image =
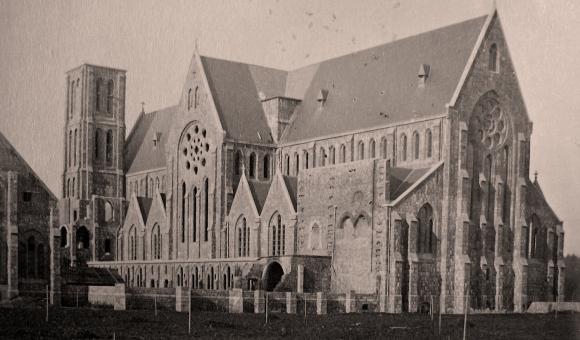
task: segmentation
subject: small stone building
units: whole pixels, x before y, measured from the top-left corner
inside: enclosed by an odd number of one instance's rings
[[[462,313],[468,293],[471,308],[522,311],[530,301],[563,301],[563,226],[545,200],[537,180],[529,180],[530,141],[532,129],[497,11],[488,15],[294,70],[286,71],[207,57],[194,52],[177,105],[151,113],[142,112],[126,139],[124,118],[125,71],[85,64],[68,73],[65,167],[60,218],[63,255],[73,264],[117,268],[128,285],[147,287],[187,286],[196,289],[230,289],[346,293],[374,296],[383,312],[416,311],[434,295],[443,313]]]
[[[0,294],[2,300],[9,299],[22,295],[45,295],[46,285],[50,283],[50,257],[52,245],[50,234],[50,225],[56,225],[58,214],[55,210],[58,200],[5,137],[0,132]]]

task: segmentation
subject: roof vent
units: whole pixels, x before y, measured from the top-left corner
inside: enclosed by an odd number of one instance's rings
[[[430,72],[430,66],[426,64],[421,64],[418,76],[419,78],[419,87],[423,87],[425,85],[426,81],[429,76]]]
[[[324,105],[327,100],[328,94],[328,90],[319,89],[321,90],[319,90],[317,101],[318,99],[318,106],[320,110]]]
[[[158,132],[154,133],[153,138],[153,142],[155,148],[159,142],[160,142],[162,133],[161,132]]]

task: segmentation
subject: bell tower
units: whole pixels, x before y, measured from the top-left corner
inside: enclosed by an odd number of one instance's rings
[[[84,200],[90,200],[92,195],[119,198],[124,196],[123,151],[125,136],[125,71],[121,70],[85,64],[72,70],[67,73],[67,86],[68,90],[65,131],[65,147],[63,179],[63,198],[69,197]]]

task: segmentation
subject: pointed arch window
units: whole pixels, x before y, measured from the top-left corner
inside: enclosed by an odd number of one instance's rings
[[[237,229],[238,237],[238,257],[245,257],[249,256],[250,238],[250,231],[246,224],[246,219],[243,215],[238,221]]]
[[[160,226],[157,224],[155,224],[152,230],[152,244],[151,249],[152,247],[152,255],[153,259],[161,259],[161,239]]]
[[[136,229],[133,225],[130,229],[129,236],[130,256],[130,260],[136,260],[137,258],[137,240]]]
[[[494,42],[494,44],[492,44],[489,50],[489,62],[488,67],[489,65],[489,71],[496,72],[498,71],[498,53],[497,46]]]
[[[297,153],[296,152],[294,156],[295,170],[295,176],[298,176],[299,170],[300,169],[299,162],[300,162],[299,159],[299,154]]]
[[[192,230],[193,242],[197,242],[197,197],[198,191],[197,187],[193,187],[192,207],[192,214],[193,226]]]
[[[365,157],[364,152],[364,144],[361,140],[358,145],[358,159],[360,160],[364,160]]]
[[[425,204],[419,211],[417,217],[418,221],[417,236],[417,253],[432,253],[433,237],[433,210],[429,204]]]
[[[109,80],[107,84],[107,112],[108,114],[112,113],[113,107],[113,100],[114,84],[112,80]]]
[[[62,247],[66,247],[68,243],[68,232],[66,228],[66,227],[62,226],[60,230],[61,241],[60,246]]]
[[[72,118],[74,114],[74,106],[75,88],[75,81],[73,81],[71,85],[70,98],[70,107],[69,105],[70,113],[70,118]]]
[[[102,78],[98,78],[96,82],[95,93],[95,108],[98,113],[101,109],[101,100],[102,82]]]
[[[235,161],[234,159],[235,165],[235,175],[241,175],[241,171],[243,162],[242,156],[240,151],[237,151],[235,155]]]
[[[270,176],[270,156],[266,154],[263,159],[263,178],[268,179]]]
[[[190,110],[192,105],[192,89],[189,89],[188,96],[188,110]]]
[[[153,183],[153,179],[151,178],[150,177],[149,184],[149,197],[153,197],[154,189]]]
[[[77,129],[75,129],[74,133],[74,137],[73,158],[73,165],[76,166],[77,162]]]
[[[184,243],[185,241],[185,219],[186,221],[185,212],[186,205],[185,200],[186,190],[186,186],[185,182],[182,182],[181,195],[181,242]]]
[[[271,241],[270,256],[276,256],[285,255],[285,226],[282,222],[281,216],[278,212],[271,220],[270,231],[271,237]]]
[[[336,152],[334,147],[332,145],[329,149],[329,164],[331,165],[335,165],[335,156]]]
[[[386,138],[383,138],[381,141],[381,149],[382,157],[383,159],[387,159],[387,142]]]
[[[309,155],[308,151],[304,151],[304,157],[305,155],[304,164],[304,168],[307,169],[308,169],[309,165]]]
[[[432,156],[432,134],[431,130],[428,129],[425,136],[426,140],[426,157],[429,158]]]
[[[321,147],[320,150],[319,160],[319,164],[317,164],[321,167],[325,166],[326,157],[325,150],[325,149]]]
[[[95,138],[94,142],[95,142],[94,150],[95,160],[98,161],[99,161],[100,153],[100,147],[101,131],[100,129],[96,129],[95,134]]]
[[[414,155],[414,159],[419,159],[420,142],[420,138],[418,133],[414,131],[413,138]]]
[[[407,159],[407,137],[404,133],[401,137],[401,157],[402,161],[406,161]]]
[[[71,167],[72,165],[72,131],[73,130],[69,131],[69,140],[68,157],[68,166]]]
[[[113,135],[112,130],[108,130],[107,132],[106,139],[106,159],[107,165],[111,165],[112,163],[113,140]]]
[[[372,139],[369,146],[370,158],[374,158],[376,157],[375,152],[375,141],[373,140]]]
[[[204,184],[204,241],[207,242],[209,237],[209,181],[206,177]]]
[[[346,148],[344,144],[340,146],[340,163],[345,163],[346,161]]]
[[[194,103],[195,107],[193,107],[197,109],[199,105],[199,87],[196,87],[194,97],[195,95],[194,99]]]
[[[255,153],[251,153],[249,160],[249,177],[251,178],[255,178],[255,173],[256,173],[255,169],[256,165],[256,157]]]
[[[289,176],[290,174],[290,159],[288,154],[285,154],[285,171],[285,175]]]
[[[72,181],[72,187],[71,189],[72,193],[72,197],[75,197],[75,178],[73,178]]]

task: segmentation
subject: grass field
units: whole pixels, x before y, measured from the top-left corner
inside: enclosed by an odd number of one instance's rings
[[[192,313],[191,333],[188,337],[188,314],[161,310],[156,317],[153,311],[117,311],[104,309],[74,308],[49,309],[49,321],[45,322],[46,310],[39,304],[35,306],[0,306],[0,339],[113,339],[113,333],[116,339],[179,339],[194,338],[213,339],[217,338],[306,339],[463,339],[463,315],[443,315],[441,333],[439,335],[437,315],[432,322],[428,315],[416,314],[345,314],[324,316],[273,314],[266,325],[264,314],[235,314],[202,312]],[[557,317],[553,314],[539,315],[535,314],[468,314],[467,339],[569,339],[580,340],[580,314],[559,313]]]

